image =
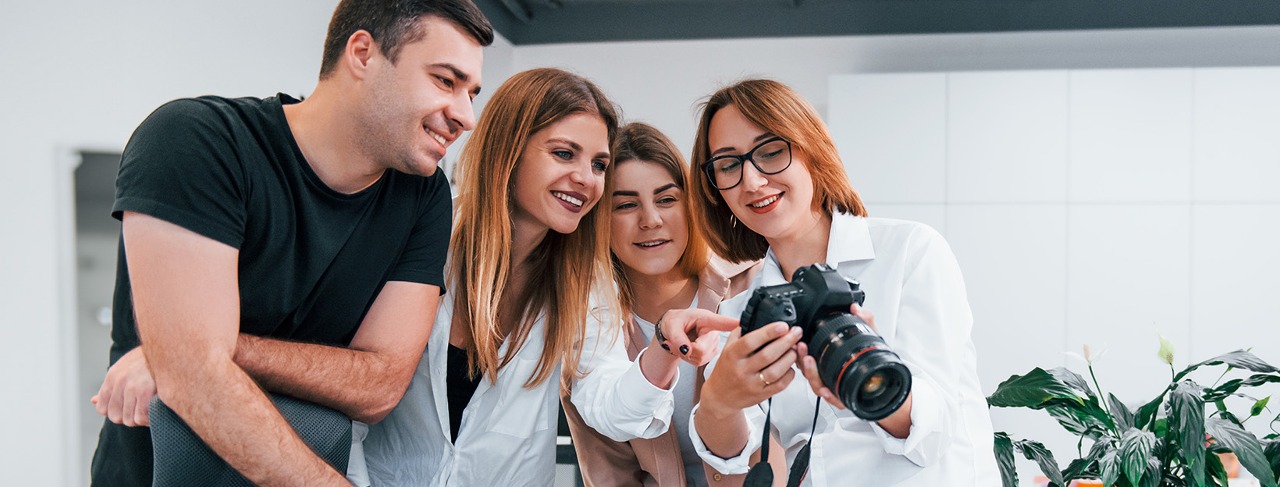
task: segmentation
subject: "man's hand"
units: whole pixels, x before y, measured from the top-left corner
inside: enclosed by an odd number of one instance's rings
[[[97,394],[91,398],[97,412],[115,423],[130,427],[141,426],[149,426],[149,402],[156,393],[156,387],[141,346],[126,353],[110,368]]]

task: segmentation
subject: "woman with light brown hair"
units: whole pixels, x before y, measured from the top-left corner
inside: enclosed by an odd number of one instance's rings
[[[743,290],[751,272],[727,272],[736,269],[719,258],[711,258],[687,200],[688,168],[675,146],[658,129],[642,123],[631,123],[622,128],[612,147],[614,166],[607,183],[605,210],[611,215],[610,243],[613,277],[619,293],[628,353],[633,358],[654,338],[656,324],[667,310],[697,308],[714,312],[723,299]],[[650,485],[675,486],[741,485],[742,475],[726,475],[705,467],[691,443],[688,434],[689,411],[697,401],[703,368],[682,362],[679,381],[673,391],[675,403],[671,429],[657,438],[615,442],[586,425],[571,402],[563,401],[583,480],[587,486]]]
[[[853,304],[849,311],[875,329],[911,372],[900,403],[887,403],[878,419],[861,419],[846,408],[864,391],[838,386],[839,398],[823,383],[809,349],[820,350],[817,337],[810,344],[800,340],[804,330],[775,321],[730,341],[715,361],[693,415],[693,439],[703,460],[722,472],[747,472],[749,455],[758,449],[768,416],[791,464],[791,481],[816,486],[875,486],[998,485],[999,479],[992,451],[992,430],[976,369],[976,354],[970,335],[972,321],[960,269],[945,240],[935,230],[918,223],[867,217],[866,209],[850,183],[828,130],[812,106],[788,87],[775,81],[754,79],[740,82],[713,93],[701,114],[691,162],[703,175],[693,180],[691,200],[706,228],[712,249],[732,261],[764,259],[762,269],[748,286],[751,290],[790,282],[797,268],[824,263],[846,280],[857,280],[866,294],[866,309]],[[721,315],[739,317],[752,293],[748,292],[721,304]],[[823,363],[842,376],[857,357]],[[662,329],[670,337],[678,330]]]
[[[618,333],[612,290],[596,287],[607,282],[609,213],[595,208],[603,193],[618,116],[612,103],[587,79],[556,69],[537,69],[514,74],[492,96],[461,156],[462,175],[446,276],[450,297],[442,301],[428,345],[405,397],[384,421],[372,426],[363,447],[373,485],[552,485],[554,478],[556,424],[559,390],[572,386],[571,399],[589,425],[617,439],[656,436],[668,427],[677,358],[659,349],[629,362]]]

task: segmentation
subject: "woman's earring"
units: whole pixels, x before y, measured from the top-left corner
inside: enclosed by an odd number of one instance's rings
[[[731,228],[736,228],[738,224],[738,220],[735,215],[731,215],[730,218]]]

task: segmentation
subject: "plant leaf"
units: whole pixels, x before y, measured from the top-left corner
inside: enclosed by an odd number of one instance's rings
[[[1140,407],[1135,414],[1135,421],[1134,428],[1142,429],[1148,426],[1154,418],[1164,398],[1164,396],[1172,387],[1172,383],[1170,387],[1160,393],[1156,398]]]
[[[1247,386],[1254,387],[1268,383],[1280,382],[1280,375],[1276,374],[1254,374],[1243,381],[1242,385]]]
[[[1126,430],[1135,426],[1135,418],[1133,413],[1113,394],[1109,394],[1109,408],[1111,416],[1115,419],[1118,427]]]
[[[1058,367],[1048,371],[1052,376],[1085,396],[1091,397],[1095,395],[1088,383],[1081,375],[1064,367]]]
[[[1180,381],[1185,375],[1202,366],[1224,364],[1224,363],[1232,367],[1250,370],[1255,372],[1266,373],[1280,373],[1280,369],[1275,368],[1246,350],[1237,350],[1191,365],[1175,376],[1174,381]]]
[[[1140,485],[1143,487],[1157,487],[1161,485],[1161,480],[1171,480],[1162,475],[1161,463],[1159,459],[1154,456],[1147,459],[1147,469]]]
[[[1068,431],[1078,436],[1087,437],[1096,441],[1101,435],[1111,427],[1109,422],[1110,418],[1092,398],[1083,405],[1078,405],[1074,403],[1069,403],[1062,405],[1049,406],[1044,409]]]
[[[1018,480],[1012,442],[1007,434],[1003,432],[996,432],[994,435],[994,452],[1001,475],[1003,487],[1017,487]]]
[[[1204,458],[1206,466],[1206,474],[1208,485],[1212,485],[1216,487],[1227,487],[1229,482],[1227,473],[1217,453],[1210,451],[1206,451]]]
[[[1119,455],[1119,451],[1111,445],[1099,461],[1099,468],[1101,479],[1104,485],[1115,485],[1121,474]]]
[[[1099,462],[1106,452],[1115,449],[1107,439],[1103,441],[1096,441],[1086,456],[1072,461],[1063,472],[1064,481],[1069,483],[1071,480],[1084,478],[1087,479],[1095,479],[1100,475],[1098,467]]]
[[[1232,413],[1224,409],[1219,411],[1218,417],[1231,422],[1240,427],[1243,428],[1243,423]],[[1221,401],[1219,401],[1219,405],[1221,406]]]
[[[1179,383],[1169,394],[1168,409],[1168,421],[1169,434],[1165,435],[1166,441],[1172,437],[1178,444],[1180,453],[1193,485],[1203,485],[1205,476],[1204,456],[1205,452],[1204,411],[1205,405],[1201,397],[1202,387],[1188,380]]]
[[[1013,443],[1021,451],[1025,458],[1036,461],[1043,473],[1055,484],[1059,486],[1065,486],[1062,474],[1059,470],[1058,465],[1051,452],[1040,443],[1030,440],[1021,440]]]
[[[1280,441],[1276,440],[1269,440],[1265,442],[1264,455],[1268,460],[1273,473],[1276,477],[1280,478]]]
[[[1276,487],[1276,480],[1270,464],[1264,454],[1263,448],[1258,439],[1235,423],[1219,417],[1208,418],[1205,424],[1206,431],[1221,445],[1235,453],[1244,467],[1259,480],[1263,487]]]
[[[1280,375],[1274,374],[1255,374],[1245,379],[1237,378],[1229,380],[1205,392],[1205,402],[1211,402],[1225,398],[1235,393],[1242,387],[1256,387],[1267,383],[1280,382]]]
[[[1222,383],[1215,387],[1205,391],[1203,398],[1205,402],[1214,402],[1229,397],[1232,393],[1236,392],[1243,383],[1243,379],[1235,378]]]
[[[1147,470],[1148,460],[1152,455],[1155,443],[1155,437],[1154,433],[1132,428],[1125,431],[1120,439],[1119,452],[1121,470],[1132,485],[1139,485]]]
[[[990,407],[1025,407],[1033,409],[1041,409],[1052,404],[1057,400],[1061,402],[1066,401],[1083,404],[1083,399],[1069,386],[1049,373],[1039,368],[1035,368],[1024,376],[1014,375],[999,385],[996,390],[987,400]]]
[[[1251,418],[1259,415],[1265,410],[1271,396],[1268,396],[1258,401],[1251,407],[1250,414]]]

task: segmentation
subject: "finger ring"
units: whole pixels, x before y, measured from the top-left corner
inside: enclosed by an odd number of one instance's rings
[[[765,379],[763,372],[758,372],[757,376],[763,384],[763,385],[767,387],[767,386],[771,385],[771,382]]]

